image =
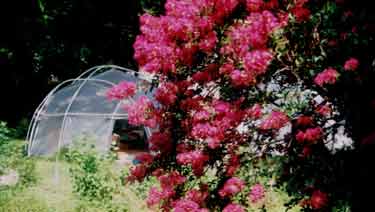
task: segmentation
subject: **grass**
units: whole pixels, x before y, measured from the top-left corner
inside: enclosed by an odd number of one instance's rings
[[[0,212],[123,212],[148,212],[145,202],[146,194],[149,188],[157,183],[155,178],[150,179],[142,183],[137,183],[125,186],[118,182],[118,186],[109,205],[103,206],[102,202],[91,201],[80,199],[78,195],[73,191],[72,179],[70,171],[72,164],[62,160],[57,163],[53,160],[42,158],[33,158],[32,161],[35,162],[34,171],[36,179],[36,183],[23,184],[22,181],[19,185],[12,187],[0,187]],[[273,189],[267,192],[265,200],[266,211],[275,212],[285,211],[286,209],[284,205],[290,198],[283,190]],[[115,163],[107,167],[114,172],[118,176],[122,175],[121,171],[124,167]],[[262,209],[256,205],[251,205],[248,211],[262,211]],[[288,211],[296,212],[301,211],[300,207],[296,206]],[[18,155],[19,159],[27,161],[31,159],[23,157]]]
[[[148,211],[144,201],[135,194],[133,190],[124,186],[120,188],[111,201],[111,209],[104,209],[100,204],[79,199],[77,195],[73,192],[73,188],[69,171],[70,164],[63,161],[59,161],[56,168],[56,163],[57,162],[41,158],[35,159],[35,170],[37,181],[33,184],[25,186],[19,185],[12,187],[0,187],[0,212],[96,212],[109,211],[118,212],[116,211],[144,212]]]

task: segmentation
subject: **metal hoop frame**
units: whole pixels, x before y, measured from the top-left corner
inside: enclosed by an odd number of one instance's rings
[[[110,86],[114,86],[116,84],[106,80],[91,78],[102,71],[105,71],[115,69],[130,73],[139,79],[147,81],[151,83],[151,80],[145,76],[130,69],[114,65],[102,65],[93,67],[84,72],[75,79],[71,79],[64,81],[58,85],[52,90],[48,94],[39,105],[35,111],[29,126],[26,139],[28,143],[27,147],[27,151],[28,155],[31,155],[31,150],[34,143],[35,136],[37,135],[39,122],[41,117],[48,117],[55,116],[53,117],[63,116],[58,141],[58,152],[61,147],[61,143],[64,139],[65,129],[66,129],[67,117],[72,116],[101,116],[108,119],[112,120],[111,125],[112,129],[114,127],[114,123],[116,119],[127,119],[127,113],[119,114],[118,112],[122,103],[121,101],[118,102],[113,112],[108,114],[98,113],[74,113],[70,111],[72,105],[75,101],[81,90],[87,82],[92,81],[101,83],[106,84]],[[60,90],[70,85],[74,85],[80,83],[78,87],[72,96],[69,103],[67,107],[63,113],[48,114],[43,112],[43,109],[48,105],[50,101],[52,96]],[[151,130],[146,126],[145,129],[147,136],[151,136]],[[133,102],[135,100],[131,99],[129,100]],[[111,136],[112,135],[108,135],[110,140]]]

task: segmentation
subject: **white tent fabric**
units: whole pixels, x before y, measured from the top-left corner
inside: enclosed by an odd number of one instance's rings
[[[73,144],[82,136],[90,137],[89,141],[93,143],[97,150],[102,152],[109,151],[115,120],[122,119],[127,119],[127,113],[120,107],[127,101],[108,101],[105,94],[108,89],[122,81],[131,81],[137,83],[137,94],[132,98],[136,98],[141,95],[146,95],[153,100],[153,88],[151,80],[146,76],[129,69],[112,65],[105,65],[91,68],[75,79],[65,81],[60,84],[48,94],[36,110],[34,114],[27,134],[28,148],[28,155],[50,155],[57,152],[63,147]],[[150,136],[152,130],[145,128],[146,135]]]

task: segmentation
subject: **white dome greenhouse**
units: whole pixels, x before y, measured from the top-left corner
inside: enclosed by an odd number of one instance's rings
[[[141,95],[145,95],[153,100],[153,88],[151,78],[129,69],[111,65],[95,66],[82,74],[78,78],[65,81],[60,84],[51,91],[45,98],[36,110],[34,114],[27,134],[28,148],[28,155],[50,155],[56,152],[62,148],[73,144],[83,137],[91,137],[87,140],[100,152],[108,151],[110,147],[115,126],[115,123],[121,120],[127,122],[127,114],[121,107],[127,101],[109,101],[106,97],[106,92],[108,89],[122,81],[128,81],[135,82],[137,86],[136,98]],[[150,136],[151,132],[149,128],[143,128],[143,133],[146,138]]]

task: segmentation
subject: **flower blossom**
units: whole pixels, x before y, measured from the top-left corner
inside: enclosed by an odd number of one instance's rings
[[[183,153],[181,153],[177,155],[177,162],[184,165],[191,164],[193,171],[194,174],[198,176],[200,176],[203,174],[203,170],[206,162],[208,161],[209,157],[201,152],[203,151],[195,151]]]
[[[252,47],[254,49],[266,49],[266,45],[270,34],[276,29],[280,27],[280,23],[277,17],[272,14],[271,12],[266,10],[267,11],[252,13],[246,18],[246,21],[242,22],[230,27],[226,34],[230,41],[230,42],[223,46],[220,50],[222,54],[231,56],[237,60],[242,60],[249,51],[249,47]],[[250,35],[245,37],[244,38],[244,34]]]
[[[146,174],[147,168],[145,165],[141,164],[131,168],[130,170],[130,174],[128,178],[127,177],[127,181],[132,182],[136,180],[140,182],[141,181],[142,181]]]
[[[160,183],[161,188],[160,192],[156,187],[151,187],[149,191],[149,194],[147,200],[147,204],[149,207],[155,205],[159,203],[163,200],[168,200],[174,196],[175,194],[174,187],[179,185],[185,182],[186,178],[176,171],[171,172],[171,173],[159,176],[158,179]]]
[[[254,73],[251,72],[241,71],[237,69],[235,69],[230,75],[232,83],[235,87],[247,86],[255,84],[256,80]]]
[[[148,198],[147,198],[146,202],[149,208],[150,207],[158,204],[163,200],[167,200],[172,197],[175,193],[172,189],[168,188],[163,189],[160,191],[155,187],[151,187],[148,194]]]
[[[297,6],[298,7],[294,7],[291,11],[292,13],[295,17],[297,21],[297,22],[301,22],[309,20],[311,13],[309,9],[303,7]]]
[[[246,116],[250,117],[248,118],[256,119],[260,118],[262,115],[262,108],[260,104],[254,104],[251,108],[247,109],[245,113],[246,113]]]
[[[176,73],[176,64],[181,63],[185,65],[191,65],[194,61],[194,55],[199,51],[210,54],[216,45],[218,41],[216,34],[213,30],[215,24],[219,23],[234,10],[239,3],[239,0],[225,0],[189,1],[185,1],[167,0],[165,6],[165,15],[157,17],[147,14],[140,16],[140,24],[141,34],[137,36],[133,46],[135,51],[134,58],[144,71],[155,73]]]
[[[167,153],[171,151],[172,149],[172,142],[170,137],[167,133],[155,132],[150,136],[150,137],[148,140],[150,150],[153,151],[157,152],[159,151],[162,153]]]
[[[320,106],[319,106],[315,109],[315,113],[316,112],[321,115],[324,116],[328,116],[332,113],[332,109],[329,104],[325,104]]]
[[[299,131],[296,135],[296,140],[301,143],[304,142],[314,143],[322,137],[323,132],[321,128],[319,127],[316,127],[314,128],[305,129],[307,130],[305,132],[301,131]]]
[[[201,111],[197,111],[193,116],[193,124],[197,124],[196,123],[208,121],[210,119],[211,115],[208,111],[204,110],[199,110]]]
[[[208,196],[208,192],[206,191],[200,191],[196,189],[194,189],[187,191],[185,196],[186,198],[187,199],[193,201],[200,205],[203,205],[205,201]]]
[[[317,75],[314,80],[314,81],[317,85],[322,86],[326,84],[335,84],[336,81],[339,75],[339,74],[335,69],[331,68],[327,68],[322,72]]]
[[[200,208],[200,206],[195,202],[190,200],[182,199],[173,203],[174,207],[173,208],[173,212],[208,212],[208,210],[206,209]]]
[[[254,50],[247,53],[244,58],[244,67],[246,71],[256,72],[254,73],[257,75],[264,74],[272,59],[273,59],[273,55],[267,50]]]
[[[168,82],[164,83],[162,83],[155,93],[155,99],[160,103],[167,106],[172,104],[175,103],[175,102],[177,98],[178,88],[175,84]]]
[[[134,95],[136,91],[136,85],[134,82],[130,82],[124,81],[118,84],[107,90],[106,95],[108,100],[121,100],[130,97]]]
[[[347,60],[344,65],[344,70],[349,71],[353,71],[357,69],[359,65],[359,61],[355,58],[351,58]]]
[[[259,184],[256,184],[252,186],[249,194],[249,198],[252,203],[256,203],[257,202],[265,197],[265,190],[263,186],[264,185],[262,185],[258,183]]]
[[[153,128],[157,127],[157,117],[155,109],[153,103],[145,96],[140,96],[134,103],[127,105],[123,108],[127,111],[129,124],[136,126],[143,125]]]
[[[219,135],[220,133],[220,129],[212,124],[208,123],[198,123],[193,126],[192,133],[193,137],[198,138],[202,138],[215,137]]]
[[[265,118],[260,124],[259,128],[263,130],[278,129],[279,129],[286,125],[289,121],[289,120],[288,116],[283,113],[279,111],[272,111],[272,113]]]
[[[309,116],[302,116],[298,117],[298,118],[296,122],[296,125],[302,127],[310,126],[312,123],[312,118]]]
[[[245,182],[239,178],[235,177],[231,177],[233,178],[228,179],[225,183],[223,187],[219,190],[219,195],[222,197],[230,197],[240,192],[245,186]]]
[[[262,0],[246,0],[246,7],[249,12],[259,12],[262,8],[264,5],[264,1]]]
[[[310,204],[313,209],[320,209],[327,205],[328,201],[328,195],[325,193],[319,190],[315,190],[312,194],[311,198],[310,199]]]
[[[245,211],[244,207],[238,204],[232,203],[228,204],[223,210],[223,212],[245,212]]]
[[[186,180],[186,178],[178,172],[176,171],[172,171],[172,172],[158,177],[158,179],[162,188],[164,189],[166,188],[170,188],[179,185],[183,184]]]
[[[147,165],[151,164],[152,163],[154,158],[153,157],[150,153],[139,153],[141,154],[137,154],[135,158],[136,160],[140,161],[140,163]]]
[[[233,176],[237,170],[240,166],[240,159],[238,155],[232,154],[230,158],[226,168],[226,172],[227,176]]]

